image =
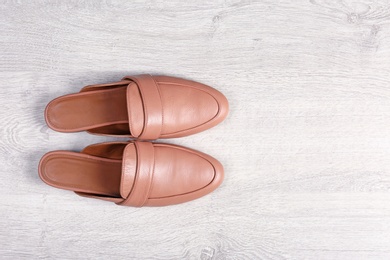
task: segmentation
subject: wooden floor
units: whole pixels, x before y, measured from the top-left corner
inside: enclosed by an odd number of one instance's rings
[[[108,1],[3,1],[0,5],[0,151],[1,158],[0,177],[0,259],[325,259],[390,259],[390,3],[386,1],[327,1],[323,0],[287,1],[236,1]],[[225,180],[219,189],[207,196],[189,203],[161,208],[128,208],[101,201],[79,197],[73,193],[48,186],[39,179],[37,166],[42,154],[52,150],[80,150],[89,144],[117,139],[93,136],[86,133],[68,134],[54,132],[46,126],[43,116],[45,105],[54,97],[78,91],[83,85],[116,81],[122,77],[140,73],[163,74],[191,79],[213,86],[227,96],[231,110],[226,120],[215,128],[193,136],[165,141],[200,150],[217,158],[225,166]]]

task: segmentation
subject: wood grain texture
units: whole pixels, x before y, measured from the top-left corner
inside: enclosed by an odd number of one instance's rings
[[[344,259],[390,259],[390,5],[388,1],[361,0],[261,1],[232,0],[220,1],[54,1],[0,1],[0,153],[1,157],[0,180],[0,259],[7,259]],[[104,202],[78,197],[72,193],[47,186],[38,178],[37,165],[43,153],[52,150],[79,150],[90,144],[114,139],[90,135],[86,133],[64,134],[52,131],[44,124],[43,111],[46,104],[57,96],[78,91],[83,85],[115,81],[124,76],[138,73],[164,74],[195,80],[215,87],[228,97],[231,109],[229,116],[221,125],[197,135],[165,141],[200,150],[216,157],[225,166],[226,178],[221,187],[207,197],[185,204],[160,208],[127,208]]]

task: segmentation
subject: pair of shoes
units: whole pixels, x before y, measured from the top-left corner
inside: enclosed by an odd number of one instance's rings
[[[51,101],[46,107],[45,116],[48,127],[60,132],[70,132],[87,131],[93,134],[121,137],[130,137],[133,141],[100,143],[88,146],[79,153],[67,151],[53,151],[44,155],[39,164],[39,176],[46,184],[59,188],[73,191],[82,196],[114,202],[119,205],[140,207],[145,206],[163,206],[181,203],[196,199],[213,191],[222,183],[224,173],[222,164],[209,155],[185,147],[163,143],[153,143],[146,140],[188,136],[211,128],[224,120],[228,112],[228,102],[224,95],[212,88],[197,82],[165,76],[138,75],[123,78],[120,82],[86,86],[79,93],[62,96]]]

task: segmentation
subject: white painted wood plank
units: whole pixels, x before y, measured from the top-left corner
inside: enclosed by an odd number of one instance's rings
[[[194,1],[190,3],[179,1],[0,1],[0,156],[0,190],[2,194],[0,205],[0,258],[5,259],[39,258],[60,259],[248,259],[390,259],[390,101],[390,7],[388,1],[283,1]],[[40,181],[37,171],[38,160],[47,151],[61,149],[78,151],[90,144],[114,139],[94,136],[85,133],[69,134],[55,133],[44,124],[43,111],[46,104],[57,96],[78,91],[83,85],[115,81],[125,75],[139,73],[165,74],[196,80],[217,88],[228,97],[231,108],[228,118],[219,126],[194,136],[164,141],[190,147],[211,154],[225,165],[226,177],[221,187],[210,195],[190,203],[162,208],[126,208],[103,202],[79,197],[70,192],[54,189]]]

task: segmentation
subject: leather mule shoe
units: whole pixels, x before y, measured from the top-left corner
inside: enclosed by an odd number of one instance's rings
[[[193,200],[203,196],[215,190],[222,182],[224,173],[222,165],[213,157],[191,149],[175,145],[134,141],[136,142],[117,142],[96,144],[86,147],[81,153],[65,151],[55,151],[45,154],[42,158],[39,165],[39,176],[47,184],[58,188],[75,191],[79,195],[113,202],[119,205],[139,207],[146,206],[163,206],[181,203]]]
[[[66,95],[52,100],[47,106],[45,112],[45,118],[49,127],[56,131],[65,132],[87,131],[93,134],[121,136],[147,140],[180,137],[194,134],[212,127],[224,120],[228,112],[228,102],[224,95],[215,89],[200,83],[183,79],[165,76],[138,75],[125,77],[120,81],[112,83],[86,86],[79,93]]]

